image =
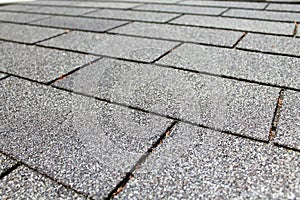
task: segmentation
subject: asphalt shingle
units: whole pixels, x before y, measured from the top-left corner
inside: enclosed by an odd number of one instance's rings
[[[252,34],[250,33],[245,36],[238,45],[238,48],[253,50],[264,52],[276,53],[289,55],[300,56],[300,38],[285,37],[266,35],[256,34]]]
[[[16,161],[11,159],[4,155],[0,153],[0,175],[8,170],[16,164],[18,163]],[[0,192],[1,194],[1,189]]]
[[[148,37],[161,39],[166,39],[182,41],[189,42],[201,43],[217,45],[222,46],[228,46],[230,47],[234,45],[243,34],[242,32],[231,31],[223,30],[217,30],[209,29],[194,27],[181,26],[162,24],[155,24],[134,22],[124,26],[113,30],[110,32],[130,35]]]
[[[6,77],[7,75],[3,73],[0,73],[0,79],[2,79]]]
[[[121,193],[116,196],[117,199],[213,199],[295,199],[300,195],[300,187],[299,180],[300,172],[299,168],[300,158],[299,152],[288,152],[287,150],[275,147],[238,137],[232,136],[185,124],[180,124],[172,131],[171,136],[164,141],[150,156],[147,160],[134,174],[134,178],[132,178]]]
[[[50,40],[41,43],[42,45],[74,50],[97,54],[140,61],[149,62],[153,61],[163,54],[175,47],[180,43],[174,42],[164,41],[152,39],[138,38],[125,36],[104,34],[88,33],[74,31],[62,36],[54,38]]]
[[[47,86],[11,77],[0,82],[0,94],[1,102],[6,102],[1,111],[0,151],[9,153],[23,162],[65,184],[92,197],[102,198],[107,195],[139,159],[164,132],[171,123],[168,119],[142,112],[102,102],[95,99],[81,96]]]
[[[20,42],[28,43],[32,44],[45,39],[61,34],[65,32],[65,30],[59,29],[48,28],[32,26],[23,25],[6,23],[0,23],[0,38],[2,39]]]
[[[223,16],[237,17],[253,19],[261,19],[279,21],[283,21],[292,22],[299,21],[300,19],[300,13],[281,12],[269,11],[262,11],[252,10],[236,9],[232,9],[223,14]]]
[[[150,65],[121,61],[110,59],[103,59],[55,83],[56,86],[110,100],[165,115],[207,126],[233,132],[262,140],[268,140],[269,131],[279,92],[279,89],[253,84],[219,78],[187,72]],[[87,79],[91,81],[82,81]]]
[[[300,12],[300,5],[294,4],[272,4],[272,3],[265,9],[269,10],[282,11],[287,11]]]
[[[0,21],[11,22],[25,23],[34,21],[42,19],[49,17],[50,16],[45,15],[31,14],[20,13],[4,12],[0,12]]]
[[[300,150],[300,93],[298,92],[291,91],[287,90],[288,91],[285,91],[282,108],[279,122],[278,127],[277,135],[275,138],[275,142],[282,145]]]
[[[28,11],[35,8],[39,8],[37,6],[25,5],[21,5],[11,4],[13,5],[8,5],[2,6],[1,5],[0,10],[15,11]]]
[[[300,58],[264,54],[260,53],[243,51],[234,49],[226,49],[190,44],[183,44],[161,59],[157,63],[165,65],[175,66],[180,68],[196,70],[196,71],[228,76],[243,79],[282,86],[300,89],[300,82],[299,78],[300,74],[299,68],[300,64]]]
[[[20,4],[24,4],[27,5],[25,4],[34,5],[43,5],[58,6],[70,6],[76,3],[79,3],[76,1],[50,1],[46,0],[44,1],[34,1],[20,2]]]
[[[73,5],[73,6],[84,7],[101,8],[113,8],[126,9],[133,8],[142,4],[135,3],[131,3],[115,2],[78,2]]]
[[[177,5],[164,5],[164,6],[153,4],[146,4],[148,5],[144,5],[134,8],[134,10],[138,10],[155,11],[165,12],[180,13],[200,14],[213,15],[218,15],[225,11],[227,9],[223,8],[213,8],[201,7]]]
[[[267,3],[246,2],[226,1],[203,1],[189,0],[185,0],[187,1],[182,1],[178,4],[190,5],[201,6],[212,6],[219,7],[236,8],[241,8],[258,9],[263,9],[266,7]]]
[[[61,199],[59,200],[68,199],[86,199],[82,196],[69,189],[65,188],[57,183],[35,172],[24,166],[20,166],[15,170],[0,181],[0,194],[1,198],[6,199]]]
[[[219,17],[201,16],[189,15],[185,15],[170,22],[170,23],[175,24],[191,25],[209,27],[221,28],[233,30],[239,30],[244,31],[264,33],[268,33],[284,35],[292,35],[294,28],[294,23],[290,23],[276,22],[256,20],[245,19],[229,18]]]
[[[89,12],[95,11],[97,9],[83,8],[75,8],[65,7],[43,6],[39,7],[35,6],[31,6],[34,7],[28,11],[36,13],[53,14],[71,15],[82,15]]]
[[[76,17],[58,16],[54,17],[52,17],[42,20],[37,21],[30,24],[32,24],[46,26],[51,27],[64,28],[69,29],[82,30],[99,32],[103,32],[113,28],[124,24],[128,22],[124,21],[109,20],[101,19],[93,19]]]
[[[89,63],[96,59],[98,57],[75,53],[44,48],[43,47],[31,46],[13,43],[3,42],[5,43],[0,44],[0,52],[4,59],[0,59],[0,69],[1,71],[13,74],[31,79],[37,81],[46,83],[60,77],[65,74],[79,67]]]
[[[92,12],[92,13],[85,15],[87,16],[104,18],[132,20],[144,21],[153,22],[165,22],[178,16],[178,14],[163,13],[145,12],[141,11],[125,10],[115,10],[103,9],[96,12]]]

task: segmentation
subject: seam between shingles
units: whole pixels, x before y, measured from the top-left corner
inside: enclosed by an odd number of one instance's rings
[[[7,169],[3,172],[0,174],[0,180],[4,178],[5,177],[18,168],[21,164],[17,162],[16,164],[15,164],[11,167]]]
[[[233,49],[237,47],[237,46],[241,41],[247,34],[247,32],[244,32],[243,34],[236,42],[232,47]]]
[[[269,142],[273,143],[273,141],[276,136],[278,124],[280,117],[280,115],[282,107],[284,95],[284,89],[281,89],[279,93],[278,100],[277,98],[276,106],[274,112],[273,117],[269,134]]]
[[[219,17],[224,16],[222,15],[230,10],[232,9],[230,8],[228,8],[226,9],[219,14],[218,16],[221,16]]]
[[[38,174],[58,184],[63,186],[63,187],[76,193],[85,197],[86,198],[90,200],[91,199],[88,195],[83,192],[77,190],[68,185],[65,184],[59,181],[45,173],[40,171],[37,169],[33,167],[32,167],[24,162],[20,160],[16,159],[12,156],[0,150],[0,153],[12,160],[17,161],[17,163],[15,167],[16,168],[22,165],[28,168]],[[11,170],[12,171],[15,169]]]
[[[107,196],[105,199],[111,199],[115,196],[119,194],[126,186],[126,185],[134,176],[135,171],[137,171],[147,159],[155,149],[159,147],[164,141],[168,137],[170,136],[171,132],[174,127],[178,122],[179,121],[173,121],[169,127],[165,130],[163,134],[160,135],[160,136],[152,145],[139,159],[135,164],[125,176],[122,181],[119,182],[111,191]]]
[[[295,22],[294,21],[295,26],[293,32],[293,36],[296,37],[299,30],[299,23]]]

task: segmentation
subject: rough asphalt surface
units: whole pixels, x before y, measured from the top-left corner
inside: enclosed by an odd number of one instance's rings
[[[0,199],[232,199],[300,199],[300,5],[300,0],[237,1],[181,0],[101,0],[80,1],[39,0],[9,4],[0,4]]]

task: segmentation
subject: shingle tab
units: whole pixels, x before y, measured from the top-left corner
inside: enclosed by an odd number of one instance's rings
[[[220,129],[233,132],[262,140],[268,140],[269,131],[276,103],[278,97],[279,89],[253,84],[208,76],[150,65],[132,63],[109,59],[104,59],[88,67],[83,69],[54,84],[58,86],[98,97],[144,109],[161,114]],[[91,79],[90,83],[82,80]]]
[[[0,12],[0,21],[13,22],[25,23],[37,20],[43,19],[48,17],[50,17],[46,15],[30,14],[20,13],[4,12]]]
[[[52,180],[49,179],[26,167],[21,166],[5,177],[0,181],[0,189],[1,187],[0,194],[1,198],[6,199],[61,199],[59,200],[68,199],[87,199],[82,196],[69,189],[65,188],[64,186],[60,185]]]
[[[73,5],[73,6],[84,7],[102,8],[112,8],[127,9],[135,7],[141,5],[141,4],[136,3],[132,3],[114,2],[78,2]]]
[[[294,199],[300,195],[299,184],[299,179],[300,173],[299,169],[300,155],[298,152],[289,152],[284,149],[270,146],[243,138],[233,136],[197,127],[184,124],[179,124],[172,132],[170,137],[165,140],[148,158],[134,174],[134,178],[130,179],[123,191],[115,197],[118,199],[159,199],[165,197],[169,199],[268,199]]]
[[[144,21],[153,22],[165,22],[179,15],[177,14],[163,13],[145,12],[141,11],[125,10],[113,10],[103,9],[86,15],[87,16],[95,17],[106,18],[132,20]]]
[[[65,30],[60,29],[56,29],[40,27],[23,25],[6,23],[0,23],[0,38],[2,39],[20,42],[29,43],[35,43],[42,40],[61,34],[65,32]]]
[[[184,0],[186,1],[182,1],[178,4],[190,5],[207,6],[225,7],[230,8],[242,8],[259,9],[264,9],[267,4],[267,3],[246,2],[228,1],[204,1],[188,0]]]
[[[0,10],[15,11],[28,11],[35,8],[40,8],[37,6],[25,5],[21,5],[13,4],[11,5],[2,6],[1,5]]]
[[[174,42],[164,41],[152,39],[139,38],[116,35],[101,34],[91,33],[78,32],[74,31],[67,34],[41,43],[42,45],[74,50],[108,56],[129,59],[140,61],[149,62],[153,61],[163,54],[175,47],[180,43]]]
[[[73,94],[47,86],[13,78],[8,78],[0,82],[0,96],[1,102],[5,102],[5,106],[1,111],[0,151],[8,152],[25,163],[65,184],[94,198],[103,199],[110,191],[134,165],[139,159],[171,124],[171,120],[135,110],[102,102],[95,99]],[[89,78],[82,81],[90,81]]]
[[[268,20],[283,21],[292,22],[299,21],[300,19],[300,13],[283,12],[263,11],[250,10],[238,9],[232,9],[223,14],[223,16],[239,17],[253,19],[263,19]]]
[[[299,68],[300,64],[300,59],[291,57],[264,54],[231,49],[224,49],[199,45],[188,44],[184,44],[171,52],[156,63],[174,66],[181,68],[196,70],[197,71],[233,77],[255,81],[300,89],[300,82],[299,78],[300,74]]]
[[[243,19],[229,18],[219,17],[199,16],[189,15],[185,15],[183,16],[178,18],[170,22],[170,23],[175,24],[192,25],[208,27],[222,28],[227,29],[247,31],[252,32],[267,33],[287,35],[293,35],[294,25],[293,23],[274,22],[257,20]]]
[[[105,31],[124,24],[128,22],[124,21],[109,20],[99,19],[93,19],[76,17],[59,16],[53,17],[52,17],[42,20],[37,21],[30,24],[47,26],[52,27],[64,28],[68,29],[83,30],[100,32],[104,32]]]
[[[0,60],[0,71],[7,72],[13,74],[31,79],[37,81],[46,83],[53,80],[58,78],[67,73],[79,67],[89,63],[96,59],[98,57],[75,53],[44,48],[43,47],[31,46],[19,44],[11,43],[5,43],[0,44],[0,51],[1,55],[6,58]]]
[[[282,145],[300,150],[300,92],[296,92],[288,90],[284,92],[283,102],[279,121],[278,126],[277,135],[275,138],[275,142]]]
[[[275,36],[256,34],[249,34],[239,43],[238,47],[244,49],[257,50],[255,51],[267,52],[283,54],[298,56],[300,56],[300,38],[285,37]]]
[[[285,11],[287,11],[300,12],[300,5],[294,4],[273,4],[271,3],[267,8],[267,10]]]
[[[94,11],[97,9],[85,8],[78,8],[62,7],[46,6],[36,7],[38,6],[33,6],[33,8],[28,11],[38,13],[52,14],[56,14],[71,15],[82,15],[89,12]]]
[[[209,29],[194,27],[181,26],[162,24],[155,24],[134,22],[125,26],[113,30],[110,32],[129,35],[148,37],[167,39],[180,41],[201,43],[217,45],[224,46],[233,46],[243,34],[242,32],[231,31],[223,30],[217,30]]]
[[[148,5],[139,6],[139,7],[133,9],[138,10],[157,11],[163,12],[182,13],[198,14],[215,15],[219,15],[227,9],[223,8],[213,8],[201,7],[177,5],[164,5],[164,6],[152,4],[148,4]]]

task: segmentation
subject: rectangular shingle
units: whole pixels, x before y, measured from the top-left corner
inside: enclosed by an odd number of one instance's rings
[[[0,38],[2,39],[20,42],[28,43],[32,44],[45,39],[61,34],[65,32],[65,30],[60,29],[56,29],[40,27],[24,25],[5,23],[0,23]]]
[[[180,1],[181,0],[122,0],[122,2],[130,2],[145,3],[154,3],[169,4],[174,4]],[[121,1],[119,0],[110,0],[113,1]]]
[[[0,175],[6,172],[12,167],[16,164],[17,164],[17,161],[11,159],[4,155],[0,153]],[[1,194],[1,189],[0,192]]]
[[[292,22],[299,21],[300,19],[300,13],[283,12],[263,11],[250,10],[238,9],[232,9],[223,14],[223,16],[238,17],[253,19],[263,19],[268,20],[283,21]]]
[[[127,9],[135,7],[141,5],[141,4],[136,3],[132,3],[114,2],[78,2],[73,5],[73,6],[84,7],[101,8],[112,8]]]
[[[123,191],[116,196],[116,199],[159,199],[166,196],[170,199],[273,199],[285,199],[294,198],[300,195],[299,186],[299,167],[300,157],[298,152],[289,152],[284,149],[275,147],[242,138],[197,127],[184,124],[179,124],[172,132],[170,137],[164,140],[163,144],[158,147],[148,158],[134,174],[134,178],[130,179]]]
[[[300,5],[294,4],[272,4],[272,3],[265,9],[270,10],[281,11],[285,11],[300,12]]]
[[[110,29],[124,24],[128,22],[124,21],[109,20],[101,19],[96,19],[84,18],[76,17],[58,16],[54,16],[56,17],[52,17],[34,22],[30,24],[32,24],[39,25],[62,28],[80,30],[86,30],[90,31],[103,32]]]
[[[279,122],[277,128],[277,134],[275,138],[275,142],[281,145],[282,145],[300,150],[300,92],[297,92],[288,90],[284,92],[284,94],[280,116]]]
[[[115,35],[102,34],[90,33],[78,32],[74,31],[60,37],[55,38],[41,43],[42,45],[56,47],[73,50],[81,51],[95,54],[108,56],[128,59],[141,61],[148,62],[152,62],[160,56],[173,48],[180,43],[174,42],[164,41],[152,39],[138,38],[125,36]]]
[[[155,11],[165,12],[180,13],[201,14],[212,15],[218,15],[225,11],[227,9],[223,8],[215,8],[201,7],[177,5],[165,5],[147,4],[149,5],[145,5],[134,8],[134,10],[138,10]]]
[[[300,64],[300,59],[298,58],[284,56],[272,55],[244,51],[233,49],[224,49],[220,48],[189,44],[184,44],[171,52],[156,63],[165,65],[169,65],[203,72],[227,76],[255,81],[300,89],[300,82],[299,78],[300,74],[299,68]]]
[[[161,114],[220,129],[229,131],[263,140],[268,140],[269,131],[279,91],[279,89],[273,88],[242,82],[181,71],[174,69],[170,69],[152,65],[140,64],[110,59],[104,59],[71,75],[54,84],[60,87],[91,95],[132,106],[144,109]],[[92,82],[81,81],[88,79],[93,80]]]
[[[254,50],[262,52],[266,52],[284,54],[289,55],[300,56],[300,38],[285,37],[277,36],[266,35],[256,34],[247,34],[243,40],[238,44],[238,48],[245,49]]]
[[[155,22],[165,22],[179,15],[177,14],[163,13],[145,12],[141,11],[125,10],[115,10],[103,9],[96,12],[92,12],[92,13],[85,15],[88,16],[95,17],[106,18],[132,20],[144,21]]]
[[[276,22],[256,20],[245,19],[229,18],[220,17],[200,16],[188,15],[184,15],[184,16],[177,18],[169,23],[176,24],[191,25],[209,27],[221,28],[233,30],[237,30],[253,32],[266,33],[278,34],[285,35],[292,35],[293,33],[294,27],[294,23],[290,23]]]
[[[11,11],[28,11],[35,8],[39,8],[37,6],[25,5],[21,5],[13,4],[11,5],[2,6],[1,5],[0,10]]]
[[[84,55],[70,52],[62,51],[40,47],[5,42],[0,45],[0,51],[1,55],[6,59],[0,59],[0,69],[1,71],[13,74],[37,81],[46,83],[58,78],[67,73],[79,67],[89,63],[97,58],[94,56]]]
[[[102,102],[95,99],[73,94],[47,86],[11,77],[0,82],[0,101],[6,104],[1,111],[1,116],[0,150],[10,154],[39,171],[53,177],[60,182],[95,198],[103,199],[110,191],[123,177],[139,159],[164,132],[171,123],[169,119],[156,116],[143,112]],[[92,79],[81,80],[93,83]]]
[[[219,7],[236,8],[242,8],[259,9],[264,9],[267,4],[267,3],[246,2],[226,1],[201,1],[189,0],[185,0],[187,1],[182,1],[178,4],[190,5],[203,6],[212,6]]]
[[[181,26],[162,24],[155,24],[134,22],[127,25],[113,30],[110,32],[129,35],[148,37],[175,40],[189,42],[201,43],[217,45],[224,46],[233,46],[243,34],[242,32],[229,31],[225,30],[219,30],[209,29],[194,27]]]
[[[76,3],[79,3],[76,1],[56,1],[58,0],[52,1],[46,0],[44,1],[34,1],[20,2],[20,4],[24,4],[27,5],[25,4],[34,5],[43,5],[58,6],[70,6]]]
[[[5,177],[0,181],[0,189],[1,187],[0,194],[1,198],[6,199],[65,199],[86,199],[82,195],[78,194],[71,190],[61,185],[50,179],[45,177],[30,169],[24,166],[20,166],[11,173]]]
[[[20,13],[4,12],[0,12],[0,21],[13,22],[25,23],[29,22],[46,18],[50,17],[46,15],[30,14]]]
[[[33,8],[28,11],[30,12],[39,13],[50,14],[54,14],[71,15],[81,15],[95,10],[97,9],[85,8],[76,8],[66,7],[42,6],[41,7],[33,6]]]

